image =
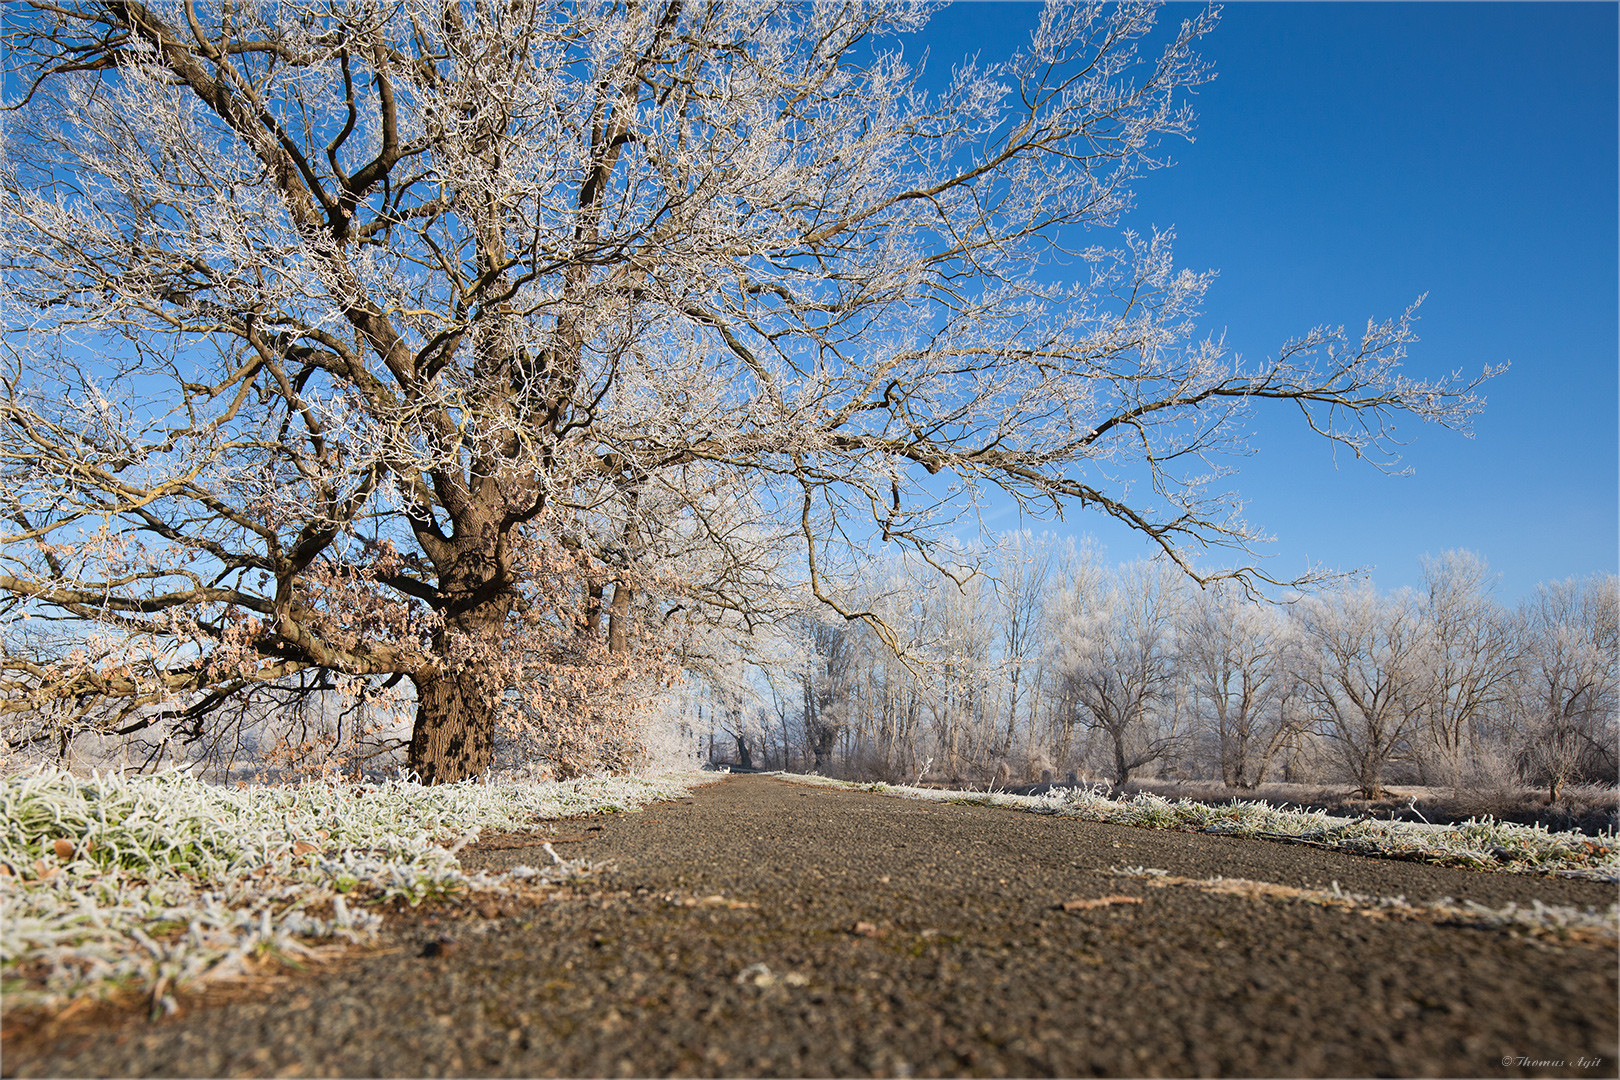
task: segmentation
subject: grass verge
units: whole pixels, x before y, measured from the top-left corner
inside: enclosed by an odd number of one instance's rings
[[[1607,948],[1620,944],[1620,909],[1613,905],[1605,912],[1532,902],[1528,907],[1513,903],[1497,908],[1447,897],[1430,903],[1409,903],[1404,896],[1380,897],[1344,891],[1335,883],[1331,890],[1291,887],[1268,882],[1222,877],[1195,879],[1170,875],[1166,870],[1142,867],[1117,867],[1110,871],[1111,876],[1140,879],[1155,888],[1186,887],[1213,894],[1274,901],[1302,903],[1348,911],[1370,918],[1400,921],[1418,921],[1506,930],[1552,943]]]
[[[96,774],[87,779],[56,769],[42,768],[0,779],[0,986],[8,1006],[54,1007],[76,996],[135,990],[151,994],[154,1008],[174,1009],[172,992],[213,978],[250,973],[257,960],[312,957],[325,947],[375,941],[382,919],[372,908],[391,900],[411,903],[474,891],[521,891],[588,873],[588,864],[554,855],[549,867],[517,867],[501,875],[464,873],[453,854],[485,830],[522,830],[547,820],[591,813],[631,811],[714,779],[696,773],[653,778],[606,778],[547,783],[473,781],[428,788],[400,780],[372,786],[317,781],[298,785],[222,787],[204,783],[179,770],[148,776]]]
[[[907,798],[1003,807],[1129,826],[1240,835],[1474,870],[1557,875],[1620,883],[1620,840],[1612,831],[1594,836],[1480,818],[1444,826],[1373,820],[1349,820],[1320,812],[1276,808],[1264,803],[1235,801],[1216,805],[1188,800],[1170,800],[1145,792],[1116,800],[1086,788],[1055,788],[1042,796],[927,789],[881,783],[862,783],[796,774],[776,774],[787,780],[850,789],[865,790]]]

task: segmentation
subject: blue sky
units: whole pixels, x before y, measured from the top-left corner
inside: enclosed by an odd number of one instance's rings
[[[1169,147],[1177,165],[1142,178],[1133,226],[1175,227],[1179,264],[1220,271],[1206,304],[1205,332],[1225,330],[1229,347],[1252,358],[1272,354],[1286,339],[1325,322],[1358,331],[1370,317],[1389,318],[1427,292],[1408,370],[1424,377],[1511,360],[1512,370],[1485,386],[1488,404],[1471,440],[1437,428],[1402,424],[1410,476],[1388,476],[1333,451],[1283,410],[1257,413],[1255,449],[1232,482],[1247,502],[1245,517],[1276,537],[1262,566],[1276,577],[1292,577],[1314,562],[1341,569],[1368,567],[1382,589],[1417,583],[1421,555],[1461,547],[1478,551],[1501,575],[1501,597],[1511,603],[1544,580],[1616,570],[1620,509],[1617,308],[1617,6],[1612,4],[1237,4],[1229,5],[1202,49],[1218,76],[1197,94],[1197,141]],[[1024,42],[1040,11],[1034,3],[963,3],[940,14],[924,34],[932,77],[969,52],[997,60]],[[1059,530],[1095,536],[1115,561],[1150,553],[1146,544],[1093,515],[1075,514]],[[1194,9],[1170,4],[1163,20],[1178,21]],[[1011,515],[994,515],[993,528],[1016,525]]]

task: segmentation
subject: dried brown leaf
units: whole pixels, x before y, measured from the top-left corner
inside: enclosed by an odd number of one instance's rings
[[[1112,895],[1093,899],[1073,899],[1062,902],[1061,907],[1064,911],[1087,910],[1117,905],[1142,904],[1143,898],[1124,895]]]

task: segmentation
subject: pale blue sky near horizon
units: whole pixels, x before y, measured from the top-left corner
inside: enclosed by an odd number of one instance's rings
[[[1200,332],[1225,332],[1229,348],[1251,357],[1272,355],[1284,341],[1324,322],[1359,331],[1369,318],[1388,319],[1426,292],[1407,371],[1425,377],[1511,361],[1512,369],[1483,388],[1488,402],[1471,439],[1413,421],[1400,425],[1408,476],[1389,476],[1334,450],[1283,408],[1256,411],[1254,450],[1230,481],[1246,502],[1244,517],[1276,538],[1261,565],[1273,577],[1292,578],[1313,564],[1344,570],[1364,566],[1382,590],[1419,583],[1421,556],[1461,547],[1480,553],[1500,575],[1499,596],[1511,604],[1543,581],[1615,571],[1620,560],[1620,432],[1617,427],[1620,363],[1620,283],[1617,279],[1617,44],[1616,4],[1229,3],[1200,49],[1218,76],[1198,91],[1196,141],[1166,144],[1176,166],[1141,178],[1133,227],[1175,228],[1178,264],[1217,272]],[[949,7],[904,48],[915,59],[926,45],[930,85],[966,54],[997,61],[1027,41],[1039,4],[980,1]],[[1096,537],[1114,562],[1151,554],[1149,543],[1093,514],[1071,513],[1066,522],[1024,521],[1025,528]],[[990,532],[1019,526],[1016,515],[1003,509],[985,517]],[[1162,22],[1177,23],[1196,8],[1171,3]]]

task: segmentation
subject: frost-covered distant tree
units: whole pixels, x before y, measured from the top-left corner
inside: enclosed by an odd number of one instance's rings
[[[934,599],[947,582],[929,566],[904,557],[891,557],[864,564],[856,583],[859,607],[875,612],[902,648],[895,650],[877,634],[864,630],[857,635],[859,645],[852,658],[863,670],[860,680],[863,697],[854,710],[856,722],[864,727],[868,771],[890,780],[916,779],[925,765],[939,757],[929,743],[926,719],[932,714],[924,705],[938,696],[930,681],[938,675],[931,663],[935,616]]]
[[[1012,753],[1017,734],[1021,708],[1027,719],[1039,665],[1041,618],[1044,600],[1051,583],[1055,542],[1049,534],[1036,537],[1026,531],[1004,535],[996,547],[995,622],[1000,631],[1000,659],[1006,696],[1003,724],[996,736],[995,753],[1003,759]]]
[[[802,758],[803,737],[796,734],[802,715],[798,666],[794,664],[786,667],[765,667],[761,671],[765,694],[769,702],[769,712],[762,720],[762,725],[771,725],[773,738],[778,740],[782,750],[782,769],[791,771]]]
[[[995,675],[991,653],[997,632],[989,578],[966,568],[967,559],[977,563],[982,552],[952,552],[953,562],[941,563],[950,575],[928,572],[928,566],[913,562],[908,566],[923,633],[912,664],[922,682],[922,705],[928,715],[938,762],[946,777],[958,780],[993,769],[990,759],[995,749]]]
[[[799,532],[797,556],[817,597],[848,614],[822,576],[826,543],[860,528],[925,552],[940,534],[933,473],[1003,489],[1025,505],[1098,509],[1139,530],[1187,565],[1203,544],[1251,541],[1210,459],[1245,449],[1250,405],[1284,400],[1329,438],[1378,458],[1397,415],[1463,426],[1478,405],[1471,381],[1413,381],[1398,372],[1413,330],[1411,312],[1352,336],[1317,328],[1260,362],[1241,363],[1192,328],[1208,278],[1174,268],[1166,235],[1064,249],[1078,229],[1114,226],[1162,139],[1191,130],[1183,92],[1208,76],[1193,47],[1216,20],[1206,11],[1153,40],[1154,6],[1053,4],[1024,52],[1000,64],[963,63],[942,96],[923,95],[893,36],[921,26],[929,5],[399,0],[16,0],[3,19],[7,113],[0,199],[5,348],[0,384],[0,509],[7,611],[70,620],[62,646],[42,661],[6,639],[4,708],[33,714],[86,697],[121,702],[126,720],[201,705],[310,670],[408,691],[415,711],[409,763],[427,781],[455,781],[485,768],[499,716],[594,706],[614,685],[593,672],[625,661],[639,627],[661,626],[656,528],[725,484],[758,481],[767,511]],[[1150,474],[1143,499],[1108,479],[1110,465],[1136,462]],[[1052,284],[1047,268],[1059,255],[1082,268],[1077,284]]]
[[[1419,762],[1430,760],[1443,781],[1456,786],[1464,779],[1464,756],[1491,711],[1502,703],[1514,661],[1512,640],[1505,615],[1492,597],[1495,579],[1484,560],[1470,551],[1448,551],[1439,557],[1423,559],[1423,669],[1418,699],[1425,739]]]
[[[1070,658],[1063,644],[1071,638],[1072,630],[1097,604],[1096,598],[1105,594],[1108,576],[1096,551],[1088,547],[1063,553],[1042,606],[1043,670],[1048,682],[1044,711],[1043,745],[1053,763],[1064,770],[1073,769],[1077,764],[1076,737],[1084,731],[1079,727],[1080,709],[1074,693],[1074,685],[1066,676]]]
[[[736,753],[739,764],[746,768],[753,766],[753,747],[763,747],[765,732],[761,717],[764,703],[763,684],[755,666],[759,658],[740,648],[734,639],[711,629],[690,634],[680,656],[683,678],[683,693],[706,717],[708,726],[725,745],[724,754]]]
[[[1230,589],[1212,587],[1192,597],[1175,632],[1178,674],[1190,687],[1199,721],[1212,736],[1223,782],[1231,787],[1250,788],[1263,781],[1269,762],[1290,738],[1292,718],[1284,707],[1297,651],[1293,626],[1285,613],[1275,607],[1247,600]]]
[[[1077,592],[1066,599],[1060,621],[1054,629],[1057,670],[1078,727],[1091,730],[1105,741],[1115,785],[1126,784],[1135,770],[1168,756],[1186,734],[1161,715],[1160,706],[1171,698],[1176,671],[1175,628],[1184,601],[1184,576],[1164,561],[1141,561],[1126,565],[1109,578],[1091,579],[1097,586],[1088,595]]]
[[[804,641],[798,676],[802,712],[800,726],[806,748],[813,761],[813,772],[825,775],[830,772],[836,743],[848,723],[852,700],[852,685],[855,673],[852,660],[858,629],[844,622],[808,615],[796,620]]]
[[[1347,772],[1365,799],[1382,797],[1385,771],[1392,761],[1409,751],[1409,741],[1416,731],[1423,672],[1424,629],[1419,601],[1409,592],[1381,596],[1369,585],[1305,602],[1300,617],[1307,650],[1298,673],[1321,733],[1331,742]]]
[[[1580,774],[1583,764],[1608,778],[1615,774],[1620,705],[1620,579],[1610,575],[1543,584],[1520,607],[1518,625],[1520,648],[1511,707],[1521,739],[1520,762],[1528,779],[1547,785],[1550,803],[1558,801],[1564,785]]]

